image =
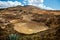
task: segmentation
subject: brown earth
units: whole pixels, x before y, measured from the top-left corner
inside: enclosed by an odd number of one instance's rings
[[[8,35],[14,34],[18,35],[19,39],[20,40],[60,40],[59,36],[60,38],[59,34],[60,36],[59,32],[60,34],[60,11],[58,10],[46,10],[42,9],[32,6],[28,6],[30,5],[26,6],[20,6],[12,7],[4,9],[0,9],[0,40],[7,40],[10,38],[6,38],[10,36]]]

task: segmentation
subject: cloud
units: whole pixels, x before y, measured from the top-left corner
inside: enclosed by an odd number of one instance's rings
[[[38,4],[36,5],[43,3],[43,0],[25,0],[22,2],[27,3],[28,1],[28,5],[29,5]]]
[[[0,8],[4,8],[16,6],[18,5],[22,5],[20,2],[16,1],[12,2],[14,1],[0,1]]]
[[[27,0],[23,1],[26,3],[27,2],[29,3],[26,5],[31,5],[36,6],[40,8],[50,10],[55,10],[53,8],[49,7],[48,8],[45,4],[44,6],[44,2],[43,4],[44,0]]]
[[[11,1],[0,1],[0,8],[4,8],[11,7],[19,5],[25,6],[23,5],[31,5],[36,6],[40,8],[50,10],[55,10],[53,8],[49,7],[48,8],[45,4],[44,6],[44,0],[24,0],[23,2],[13,1],[15,2]],[[22,3],[23,3],[23,4],[22,5]]]
[[[37,6],[43,9],[50,10],[56,10],[50,7],[47,7],[47,6],[43,4],[41,4],[37,5]]]

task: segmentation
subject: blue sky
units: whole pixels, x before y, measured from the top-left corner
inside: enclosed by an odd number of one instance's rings
[[[44,0],[44,4],[47,6],[51,7],[55,9],[60,10],[60,0]]]
[[[60,10],[60,0],[8,0],[10,1],[6,0],[0,0],[0,8],[4,8],[11,7],[19,5],[25,6],[23,5],[32,5],[43,9],[52,10]]]

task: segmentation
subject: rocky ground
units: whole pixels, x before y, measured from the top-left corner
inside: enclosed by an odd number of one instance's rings
[[[0,10],[0,40],[60,40],[60,15],[59,15],[59,11],[56,13],[56,11],[55,12],[53,12],[53,14],[49,14],[47,11],[44,11],[44,12],[39,12],[42,11],[41,9],[35,7],[28,6],[29,7],[26,6],[23,8],[18,6],[18,7],[14,8],[12,7],[12,8],[2,9]],[[12,38],[12,36],[16,38]],[[17,8],[20,8],[20,9],[17,9]],[[38,10],[38,12],[36,10]],[[28,9],[25,9],[28,8]],[[34,11],[36,11],[34,12]],[[49,11],[49,12],[51,12]],[[33,8],[33,9],[32,8]],[[36,9],[35,8],[36,8]],[[27,11],[28,10],[28,11]],[[37,13],[36,12],[37,12]],[[48,14],[47,13],[48,13]],[[55,14],[54,13],[55,13]],[[57,14],[57,15],[56,14]]]

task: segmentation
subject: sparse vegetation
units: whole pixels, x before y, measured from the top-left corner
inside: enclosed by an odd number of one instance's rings
[[[0,40],[12,40],[13,37],[13,40],[60,40],[60,13],[58,13],[58,10],[57,13],[55,13],[56,11],[52,11],[50,10],[49,12],[48,10],[41,10],[37,8],[32,6],[29,7],[29,6],[27,7],[25,6],[25,7],[21,7],[20,9],[19,7],[16,8],[16,7],[9,8],[5,10],[3,9],[0,10],[0,11],[2,11],[2,13],[0,12],[2,14],[0,15]],[[31,34],[25,34],[26,32],[25,33],[18,32],[17,30],[14,30],[15,25],[17,25],[17,23],[20,23],[18,26],[16,26],[17,27],[19,26],[21,30],[24,30],[25,31],[25,29],[23,29],[23,28],[25,28],[25,27],[23,27],[23,26],[28,26],[26,27],[27,29],[31,29],[31,28],[33,29],[34,28],[38,30],[37,27],[38,27],[38,24],[40,28],[42,28],[42,25],[46,28],[48,27],[48,29],[47,30],[39,31],[39,32],[37,32],[35,31],[35,33],[31,33]],[[27,23],[27,25],[23,23]],[[21,29],[21,27],[23,27],[22,29]],[[50,14],[50,12],[52,13]],[[21,26],[22,24],[23,26]],[[13,34],[13,36],[11,34]],[[42,11],[45,11],[45,12]],[[33,25],[33,26],[30,25]],[[35,27],[35,26],[37,26]],[[32,7],[32,8],[31,7]],[[32,8],[33,8],[33,9]],[[11,13],[10,12],[11,12]],[[44,13],[45,13],[45,14]],[[24,24],[24,25],[23,25]],[[20,26],[19,25],[20,25]],[[34,27],[33,26],[34,26]],[[33,27],[33,28],[32,28]],[[18,28],[19,29],[19,28]],[[20,31],[20,30],[19,30]],[[31,30],[30,30],[31,31]],[[15,35],[16,34],[16,35]]]

